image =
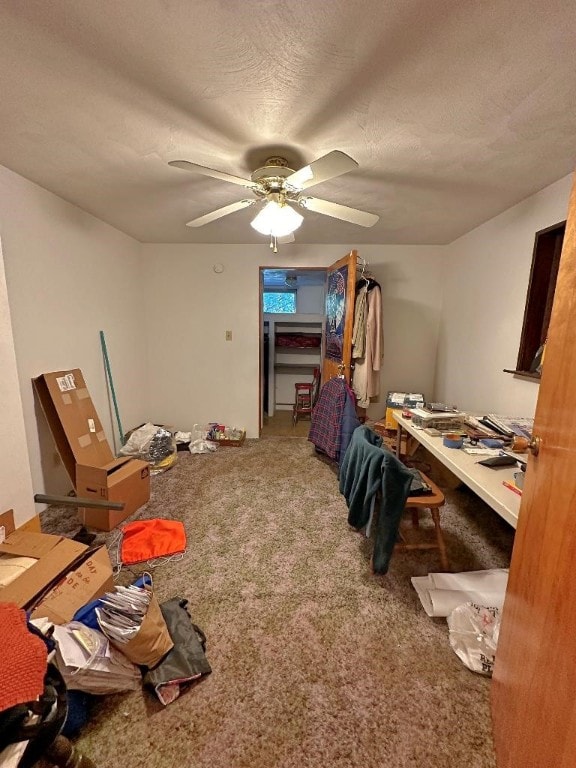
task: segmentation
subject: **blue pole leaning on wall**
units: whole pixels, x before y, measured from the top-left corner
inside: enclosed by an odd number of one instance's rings
[[[122,446],[125,444],[124,432],[122,428],[118,406],[117,400],[114,387],[111,369],[105,339],[104,332],[100,330],[100,337],[106,372],[108,380],[114,408],[120,438],[120,442]]]

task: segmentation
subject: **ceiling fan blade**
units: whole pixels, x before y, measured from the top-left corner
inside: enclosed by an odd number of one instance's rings
[[[303,197],[298,200],[300,205],[309,210],[353,223],[365,227],[370,227],[377,223],[380,216],[343,205],[312,197]]]
[[[291,234],[277,238],[277,243],[280,244],[286,244],[290,243],[295,242],[295,238],[293,233],[291,233]]]
[[[331,152],[292,174],[286,178],[285,183],[293,188],[301,190],[336,177],[351,171],[358,167],[358,163],[350,157],[341,151],[336,150]]]
[[[222,217],[252,205],[258,201],[255,199],[244,199],[218,209],[197,218],[187,223],[186,226],[191,227],[199,227],[209,223]]]
[[[239,185],[244,187],[251,188],[257,187],[258,185],[249,180],[196,164],[188,161],[180,160],[175,160],[168,163],[170,166],[207,176]]]

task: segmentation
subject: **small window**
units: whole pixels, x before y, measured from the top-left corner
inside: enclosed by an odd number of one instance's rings
[[[296,313],[296,291],[263,291],[263,313],[280,313],[291,314]]]
[[[554,297],[561,254],[566,226],[566,221],[536,233],[522,332],[516,369],[510,372],[536,379],[540,378],[541,363],[544,345],[546,341]]]

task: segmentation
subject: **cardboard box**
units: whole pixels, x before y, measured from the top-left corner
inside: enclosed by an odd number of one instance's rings
[[[70,571],[64,574],[62,579],[41,601],[34,610],[32,614],[33,618],[48,617],[53,623],[60,624],[71,621],[77,610],[93,600],[114,589],[114,585],[112,568],[106,546],[102,546],[97,549],[86,552],[84,558]]]
[[[122,502],[126,505],[123,511],[116,510],[89,508],[81,508],[80,516],[85,526],[110,531],[149,500],[149,481],[150,470],[148,462],[124,457],[110,462],[100,467],[96,467],[79,464],[76,467],[76,491],[80,497]]]
[[[105,546],[93,550],[85,545],[65,537],[26,531],[18,530],[11,533],[0,546],[0,552],[15,555],[34,558],[38,561],[5,587],[0,587],[0,602],[14,603],[23,609],[32,610],[32,617],[47,617],[55,623],[63,623],[70,620],[76,611],[88,602],[100,596],[113,587],[113,579],[111,563]]]
[[[386,428],[390,430],[397,430],[397,423],[393,417],[392,412],[394,410],[412,407],[423,407],[424,403],[424,395],[420,393],[388,392],[386,400],[386,409],[385,416]]]
[[[41,374],[32,381],[66,471],[78,496],[123,502],[126,506],[121,512],[107,509],[80,509],[80,516],[85,524],[108,532],[148,501],[150,492],[149,465],[141,460],[129,458],[115,459],[88,391],[82,372],[78,369]]]

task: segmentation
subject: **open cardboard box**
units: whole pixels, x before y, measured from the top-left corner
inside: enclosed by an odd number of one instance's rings
[[[123,502],[125,506],[121,512],[104,508],[100,509],[80,508],[79,514],[85,525],[105,531],[111,530],[149,500],[150,489],[149,466],[147,462],[132,458],[115,459],[109,445],[94,405],[88,392],[82,373],[79,369],[41,374],[32,381],[63,463],[78,496],[80,497]]]
[[[115,502],[122,502],[126,505],[123,511],[105,510],[107,530],[111,530],[129,515],[148,502],[150,493],[149,486],[149,465],[144,461],[124,457],[112,461],[99,467],[77,464],[76,469],[76,490],[79,496],[85,498],[104,499]],[[84,525],[100,529],[103,518],[103,509],[81,508],[79,513]]]
[[[66,537],[14,529],[13,513],[9,512],[0,515],[0,525],[4,526],[8,535],[0,547],[0,553],[34,558],[37,562],[5,587],[0,587],[0,602],[14,603],[23,609],[30,610],[35,618],[46,617],[54,623],[61,624],[70,621],[79,608],[113,588],[112,568],[106,547],[102,546],[94,549]]]

